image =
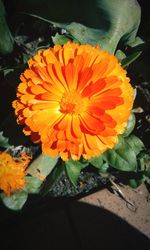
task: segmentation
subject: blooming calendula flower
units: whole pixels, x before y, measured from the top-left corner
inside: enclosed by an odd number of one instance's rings
[[[5,194],[9,196],[10,195],[14,192],[18,190],[20,190],[26,185],[26,181],[24,178],[25,174],[26,176],[25,170],[29,163],[30,159],[30,157],[25,154],[22,154],[20,158],[15,159],[9,154],[6,152],[1,152],[0,155],[0,188]]]
[[[133,90],[126,75],[126,71],[122,68],[116,57],[103,50],[99,50],[99,48],[88,45],[81,45],[71,42],[67,42],[64,46],[56,45],[52,48],[41,50],[33,58],[28,61],[29,68],[21,75],[21,82],[18,87],[17,94],[17,99],[13,103],[19,124],[25,125],[24,130],[25,135],[30,135],[34,142],[41,142],[43,152],[54,157],[59,153],[63,160],[68,160],[70,157],[75,160],[80,159],[81,155],[86,159],[99,155],[108,149],[113,147],[118,141],[118,135],[123,133],[133,105]]]

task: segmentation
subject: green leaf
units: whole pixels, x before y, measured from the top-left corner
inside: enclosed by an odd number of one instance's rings
[[[22,191],[21,192],[19,191],[17,192],[16,192],[10,196],[7,196],[3,193],[0,194],[0,196],[4,205],[10,209],[15,210],[20,210],[23,206],[25,203],[27,199],[28,195],[26,192]]]
[[[99,169],[101,169],[101,168],[103,164],[103,155],[101,155],[97,157],[93,157],[88,160],[90,164]]]
[[[107,174],[108,173],[109,165],[107,162],[103,164],[102,165],[99,169],[99,173],[103,174]]]
[[[85,164],[84,166],[81,162],[72,160],[69,160],[65,162],[65,166],[66,172],[71,183],[76,187],[78,178],[82,169],[85,168]]]
[[[48,155],[44,155],[42,154],[36,158],[31,164],[28,168],[27,173],[28,174],[32,176],[34,176],[41,180],[43,180],[47,177],[46,176],[50,174],[50,173],[53,169],[57,163],[58,159],[58,157],[54,158],[53,158]]]
[[[53,43],[56,44],[64,45],[64,44],[71,39],[68,38],[64,35],[59,35],[57,32],[55,36],[52,36]]]
[[[145,150],[141,152],[140,153],[138,156],[138,169],[141,171],[146,171],[147,173],[149,172],[150,174],[150,150]]]
[[[144,175],[150,178],[150,170],[148,171],[144,171]]]
[[[132,188],[136,188],[142,184],[142,179],[139,180],[135,179],[131,179],[129,180],[129,184]]]
[[[25,54],[27,53],[22,53],[23,59],[23,64],[26,64],[29,59],[30,59],[31,55]]]
[[[105,161],[113,167],[119,170],[124,171],[135,171],[137,168],[137,162],[135,153],[129,145],[122,136],[119,137],[119,141],[118,143],[114,148],[109,150],[104,153]]]
[[[8,69],[3,69],[4,78],[5,77],[10,73],[15,71],[14,70],[13,68],[6,68]]]
[[[137,156],[145,147],[143,143],[138,137],[134,135],[131,135],[125,139],[126,141],[135,153]]]
[[[123,135],[125,137],[129,136],[133,130],[135,126],[136,121],[134,113],[131,113],[131,114],[128,120],[127,126]]]
[[[124,52],[120,50],[117,50],[115,54],[115,55],[118,59],[120,62],[125,58],[126,58],[126,56]]]
[[[130,41],[126,44],[128,45],[132,48],[131,49],[130,55],[126,56],[126,58],[123,58],[121,62],[121,63],[124,68],[126,67],[136,60],[141,54],[144,48],[145,44],[143,40],[141,38],[137,37],[136,36],[135,40]]]
[[[129,43],[134,42],[138,28],[140,23],[140,19],[141,13],[140,6],[137,1],[130,0],[122,1],[120,5],[120,0],[94,0],[92,3],[91,0],[75,1],[71,1],[65,0],[63,1],[59,0],[51,1],[45,0],[44,3],[39,0],[34,2],[37,4],[31,4],[31,0],[27,0],[24,3],[17,6],[17,10],[28,12],[34,14],[28,14],[30,15],[52,24],[56,27],[65,28],[69,34],[83,44],[87,43],[95,46],[95,45],[99,44],[101,48],[105,49],[111,53],[114,53],[120,40],[125,44]],[[81,15],[84,23],[81,24]],[[70,23],[71,20],[77,21]],[[59,5],[59,11],[57,10]],[[83,25],[86,24],[87,26]]]
[[[130,41],[130,39],[127,43],[127,45],[131,47],[135,53],[136,50],[137,51],[142,51],[145,45],[145,43],[141,38],[137,36],[135,39]]]
[[[143,176],[144,182],[145,182],[150,185],[150,169],[146,171],[145,170]]]
[[[97,168],[99,170],[99,174],[104,177],[108,177],[108,173],[109,165],[106,161],[104,164],[105,156],[104,158],[104,154],[102,154],[98,157],[92,157],[92,158],[88,160],[90,164]]]
[[[137,51],[133,53],[122,60],[121,63],[124,69],[126,67],[133,62],[139,57],[142,52],[141,51]]]
[[[144,182],[150,185],[150,177],[145,175],[143,177]]]
[[[89,165],[89,161],[85,159],[82,157],[81,157],[79,161],[82,165],[83,167],[84,168],[88,166]]]
[[[25,178],[27,181],[27,183],[23,190],[28,193],[30,193],[34,194],[39,193],[41,184],[42,184],[42,181],[36,177],[32,176],[26,176]]]
[[[1,131],[0,134],[0,146],[6,148],[8,148],[10,145],[8,142],[9,139],[3,136],[3,131]]]
[[[58,163],[54,168],[52,171],[47,177],[44,183],[43,184],[42,191],[41,189],[42,193],[42,194],[46,195],[49,191],[50,192],[55,184],[59,179],[63,173],[64,171],[64,167],[63,165]]]

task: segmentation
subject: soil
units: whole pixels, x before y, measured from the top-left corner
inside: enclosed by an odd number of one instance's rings
[[[130,224],[150,238],[150,197],[149,192],[146,187],[145,185],[142,185],[136,189],[131,189],[130,187],[126,186],[120,187],[126,198],[129,201],[133,204],[133,206],[131,205],[120,197],[117,193],[113,193],[108,190],[109,189],[104,189],[86,197],[82,198],[81,201],[86,203],[100,207],[112,212]]]
[[[78,200],[84,203],[102,208],[109,211],[118,216],[131,225],[150,238],[150,194],[147,186],[143,184],[138,187],[139,188],[134,189],[126,185],[121,184],[117,184],[118,189],[111,185],[106,178],[102,178],[97,174],[93,172],[82,172],[79,178],[77,188],[73,187],[68,180],[68,179],[64,173],[54,186],[49,194],[50,196],[54,197],[58,197],[73,198],[73,200]]]
[[[86,172],[81,174],[79,178],[78,185],[76,189],[71,185],[64,173],[58,182],[53,188],[49,195],[55,197],[71,197],[75,199],[79,199],[79,201],[88,204],[102,208],[109,211],[118,216],[131,225],[150,238],[150,194],[148,188],[143,184],[138,187],[139,188],[133,189],[126,185],[121,184],[117,185],[119,189],[123,194],[123,197],[115,188],[115,186],[113,190],[106,178],[102,178],[94,173]]]

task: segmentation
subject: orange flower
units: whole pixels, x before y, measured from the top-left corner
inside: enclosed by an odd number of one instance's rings
[[[21,190],[23,186],[27,185],[26,184],[26,180],[22,178],[26,175],[25,170],[25,169],[29,163],[29,161],[30,161],[28,156],[24,154],[20,155],[22,156],[16,160],[14,160],[12,156],[5,152],[1,152],[0,155],[0,189],[4,191],[5,194],[9,196],[9,195],[17,190]]]
[[[89,45],[81,45],[69,42],[63,46],[57,45],[52,48],[41,51],[28,61],[29,68],[21,76],[21,82],[18,87],[17,98],[13,103],[19,124],[25,124],[24,133],[31,136],[33,141],[42,143],[42,149],[45,154],[49,154],[54,157],[58,154],[66,161],[71,157],[75,160],[80,159],[81,155],[86,159],[97,156],[108,149],[113,147],[118,141],[118,135],[124,132],[133,104],[133,90],[126,75],[126,71],[122,68],[116,57],[104,51]]]

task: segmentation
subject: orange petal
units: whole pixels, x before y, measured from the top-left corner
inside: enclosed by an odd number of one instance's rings
[[[58,130],[66,130],[67,129],[67,125],[69,120],[69,116],[71,115],[66,114],[68,115],[62,115],[62,119],[55,125],[55,129]]]
[[[51,102],[57,101],[55,102],[60,101],[60,97],[54,94],[49,92],[45,92],[45,93],[37,95],[36,98],[37,100],[41,100],[42,102],[42,100],[47,101],[53,101]]]
[[[93,113],[96,114],[98,117],[104,114],[104,110],[102,108],[101,110],[101,105],[99,105],[99,106],[95,104],[95,105],[94,107],[94,103],[92,107],[92,105],[87,108],[87,111],[91,113],[92,115]]]
[[[39,76],[40,76],[43,81],[49,82],[50,80],[50,78],[46,67],[42,67],[38,66],[37,68],[37,65],[34,69],[36,73],[37,72]]]
[[[88,131],[94,133],[100,133],[100,131],[103,131],[105,127],[103,122],[100,120],[87,113],[85,113],[81,115],[80,118],[82,122],[82,127],[81,127],[83,132],[85,131],[83,130]]]
[[[33,104],[31,107],[32,110],[38,110],[49,109],[49,112],[52,108],[52,111],[59,109],[58,103],[56,102],[48,101],[50,102],[42,102],[37,104]]]
[[[108,127],[114,128],[116,125],[117,124],[115,120],[109,115],[105,113],[101,115],[100,118],[105,124],[107,124]]]
[[[45,93],[45,89],[41,86],[39,85],[35,85],[31,87],[30,88],[30,89],[32,93],[32,94],[39,95],[37,94]]]
[[[82,137],[81,136],[81,134],[80,121],[78,115],[73,115],[72,120],[72,131],[73,135],[77,137],[78,138]]]
[[[86,87],[91,81],[91,80],[93,73],[92,69],[90,68],[86,68],[85,70],[80,72],[79,74],[78,85],[78,90],[81,91],[82,91],[82,89]]]
[[[48,64],[48,69],[49,75],[51,79],[50,82],[54,85],[56,86],[54,87],[58,87],[57,88],[60,92],[64,92],[65,90],[64,86],[63,85],[57,77],[56,71],[54,65],[50,64],[49,66]]]

